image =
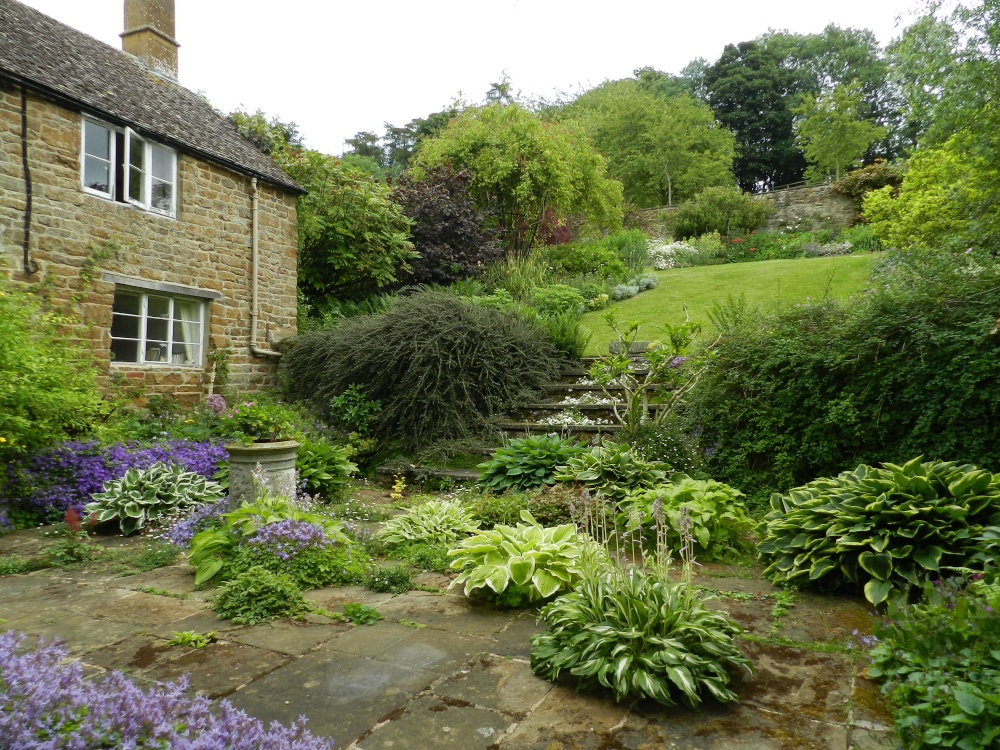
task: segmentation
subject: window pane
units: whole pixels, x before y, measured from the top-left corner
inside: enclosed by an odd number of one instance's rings
[[[152,162],[151,169],[152,176],[166,182],[172,182],[174,174],[174,152],[170,149],[158,145],[152,144],[151,149]]]
[[[171,363],[178,365],[196,365],[200,364],[200,348],[198,345],[184,344],[177,344],[175,343],[172,348]]]
[[[165,211],[173,211],[173,184],[153,178],[151,190],[151,207]]]
[[[143,176],[142,172],[130,166],[129,173],[129,198],[138,202],[143,202],[142,187],[143,189]]]
[[[113,339],[111,345],[111,360],[117,362],[138,362],[139,341],[119,340]]]
[[[106,161],[110,161],[110,130],[93,122],[85,121],[84,129],[85,137],[85,145],[84,150],[86,154],[98,157]]]
[[[110,163],[91,156],[84,156],[84,185],[91,189],[106,193],[110,193]]]
[[[140,336],[140,318],[118,314],[114,314],[112,322],[111,333],[112,338],[129,338],[138,339]]]
[[[190,300],[175,299],[174,306],[173,340],[175,344],[174,350],[175,362],[177,354],[184,353],[184,364],[193,365],[200,364],[201,323],[202,309],[202,303]]]
[[[170,302],[169,298],[150,295],[148,298],[148,305],[147,309],[149,318],[169,318],[169,312]]]
[[[141,295],[137,293],[133,293],[120,291],[116,291],[113,304],[113,312],[118,313],[124,313],[138,316],[141,312]]]
[[[134,135],[130,135],[130,165],[140,171],[144,171],[145,142],[141,139]]]
[[[168,362],[167,355],[168,348],[166,343],[147,343],[145,349],[145,362]]]
[[[146,334],[146,340],[165,342],[168,340],[168,329],[169,323],[166,319],[152,318],[147,319]]]

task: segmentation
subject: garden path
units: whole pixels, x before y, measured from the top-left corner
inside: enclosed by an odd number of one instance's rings
[[[309,599],[331,611],[352,600],[374,605],[385,619],[369,626],[354,626],[314,615],[244,628],[218,619],[205,602],[208,592],[195,590],[190,567],[175,565],[124,578],[99,570],[48,570],[0,579],[0,628],[62,639],[92,675],[119,668],[141,683],[189,677],[189,690],[229,701],[261,719],[289,721],[304,713],[313,732],[333,737],[340,748],[414,750],[453,748],[460,750],[645,750],[667,748],[710,750],[872,750],[893,747],[889,720],[876,686],[862,676],[864,664],[847,646],[855,629],[864,634],[871,624],[867,608],[857,599],[798,594],[785,615],[775,611],[775,591],[758,577],[759,570],[709,564],[700,569],[696,584],[724,593],[713,605],[726,610],[749,632],[741,647],[754,664],[755,675],[734,680],[739,705],[706,704],[700,712],[645,703],[616,705],[608,695],[578,695],[570,682],[554,685],[535,677],[529,668],[530,636],[540,630],[531,612],[494,609],[451,594],[423,590],[395,596],[353,588],[327,588],[308,593]],[[36,531],[0,536],[0,554],[30,551],[43,543]],[[201,650],[166,645],[174,631],[216,632],[217,640]],[[427,573],[419,580],[427,587],[445,587],[446,577]],[[114,539],[105,544],[130,544],[129,540]]]

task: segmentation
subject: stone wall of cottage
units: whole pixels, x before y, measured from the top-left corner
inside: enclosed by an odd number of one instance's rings
[[[206,353],[219,349],[230,349],[230,388],[237,393],[274,385],[275,360],[251,356],[249,349],[251,292],[251,178],[185,153],[178,153],[177,216],[170,218],[85,193],[81,186],[81,114],[28,92],[28,152],[33,191],[30,254],[40,267],[37,274],[25,275],[22,262],[23,225],[26,196],[21,154],[20,90],[0,83],[0,266],[17,282],[38,286],[57,306],[72,309],[80,321],[72,334],[91,343],[106,386],[124,378],[131,385],[141,385],[146,395],[170,393],[187,402],[211,393],[213,376],[211,360],[204,357],[204,367],[110,362],[110,331],[114,285],[101,279],[104,272],[221,293],[221,298],[209,303]],[[259,180],[259,299],[258,345],[265,349],[294,333],[296,321],[296,196]]]

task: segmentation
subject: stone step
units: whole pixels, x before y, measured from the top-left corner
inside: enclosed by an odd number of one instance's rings
[[[562,433],[569,434],[585,434],[589,435],[618,432],[622,426],[616,424],[606,425],[546,425],[528,422],[507,422],[496,424],[498,428],[508,434],[519,433],[523,435],[532,434]]]
[[[417,466],[396,467],[388,466],[381,466],[376,468],[376,475],[380,478],[390,480],[394,477],[400,475],[408,477],[418,477],[422,479],[431,477],[436,478],[445,478],[457,481],[473,482],[479,478],[479,471],[470,469],[439,469]]]

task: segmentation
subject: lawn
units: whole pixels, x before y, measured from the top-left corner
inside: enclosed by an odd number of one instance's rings
[[[706,326],[705,333],[710,335],[712,327],[708,314],[717,302],[744,294],[748,301],[775,308],[785,307],[811,299],[846,297],[865,288],[876,255],[867,255],[764,261],[684,268],[653,272],[659,279],[659,287],[641,293],[633,298],[611,305],[621,320],[640,320],[643,324],[640,329],[639,340],[651,340],[661,335],[656,327],[666,322],[675,323],[684,322],[684,304],[693,319],[703,321]],[[616,337],[603,318],[605,310],[585,314],[581,321],[593,333],[587,354],[607,353],[607,344]]]

